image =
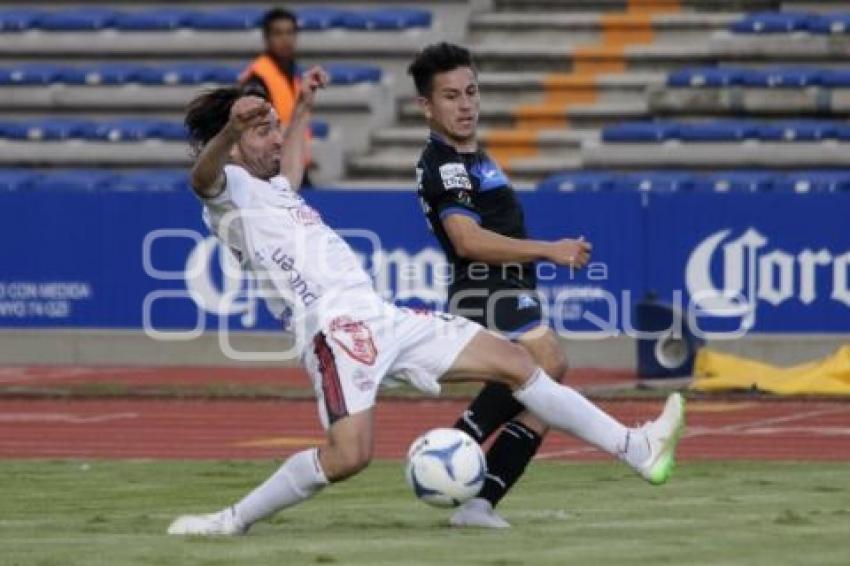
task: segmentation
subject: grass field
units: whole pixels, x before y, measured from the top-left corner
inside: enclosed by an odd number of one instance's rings
[[[684,464],[669,485],[652,489],[615,463],[580,464],[536,462],[501,509],[515,527],[507,532],[458,531],[446,527],[447,513],[415,502],[404,483],[399,462],[377,462],[358,478],[325,491],[317,499],[255,527],[247,537],[231,539],[171,538],[163,534],[170,520],[180,513],[211,511],[239,497],[276,467],[272,462],[46,461],[0,460],[0,563],[6,566],[151,564],[233,565],[348,564],[474,564],[500,566],[530,564],[850,564],[850,469],[847,464],[717,462]]]

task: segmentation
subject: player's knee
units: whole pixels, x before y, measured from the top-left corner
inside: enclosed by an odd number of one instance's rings
[[[335,482],[341,481],[355,475],[367,467],[371,461],[372,457],[371,451],[354,448],[349,448],[341,450],[336,450],[329,460],[329,464],[325,472],[329,480]]]
[[[506,361],[504,369],[504,376],[510,386],[516,387],[523,385],[534,372],[536,367],[534,360],[526,349],[514,343],[507,342],[503,345],[504,349],[504,355],[503,357]]]
[[[541,366],[548,375],[555,381],[560,382],[565,378],[567,373],[569,370],[569,364],[567,358],[563,354],[557,353],[546,360]]]

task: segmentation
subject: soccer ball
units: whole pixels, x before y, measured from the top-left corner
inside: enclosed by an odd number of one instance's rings
[[[438,428],[425,433],[412,443],[408,452],[406,471],[406,477],[417,498],[426,503],[438,507],[450,507],[459,505],[477,495],[483,485],[486,473],[486,463],[482,450],[476,441],[467,434],[459,430],[450,428]]]

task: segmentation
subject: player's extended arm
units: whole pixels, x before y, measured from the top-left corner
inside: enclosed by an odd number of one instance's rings
[[[212,138],[204,147],[200,153],[190,172],[190,179],[191,185],[196,193],[203,198],[213,198],[220,194],[224,186],[224,167],[228,161],[231,149],[245,130],[256,125],[262,121],[270,111],[271,107],[269,103],[255,96],[247,96],[237,99],[231,109],[229,120],[219,133]]]
[[[458,254],[467,259],[492,264],[500,264],[512,262],[529,262],[545,260],[561,265],[582,268],[589,261],[592,245],[582,239],[563,239],[552,242],[511,238],[483,228],[472,219],[464,215],[452,214],[442,220],[446,232]]]
[[[308,140],[306,134],[315,100],[317,90],[326,86],[329,81],[329,75],[320,67],[313,67],[303,75],[298,99],[284,136],[281,160],[281,174],[287,178],[292,189],[297,191],[300,187],[304,171]]]

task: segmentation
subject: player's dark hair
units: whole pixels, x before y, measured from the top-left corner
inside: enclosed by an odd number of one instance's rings
[[[291,21],[295,29],[298,29],[297,17],[292,11],[282,8],[272,8],[265,13],[261,23],[264,37],[266,38],[270,35],[272,26],[276,21],[283,20],[287,20]]]
[[[188,132],[189,143],[195,152],[199,152],[203,147],[207,143],[221,131],[228,122],[232,106],[242,93],[238,87],[223,87],[207,91],[199,95],[189,103],[184,123]]]
[[[476,70],[471,53],[468,49],[451,43],[442,42],[435,44],[429,45],[420,52],[409,66],[407,71],[413,78],[418,94],[424,97],[430,97],[433,87],[433,78],[435,74],[451,71],[460,67],[468,67]]]

